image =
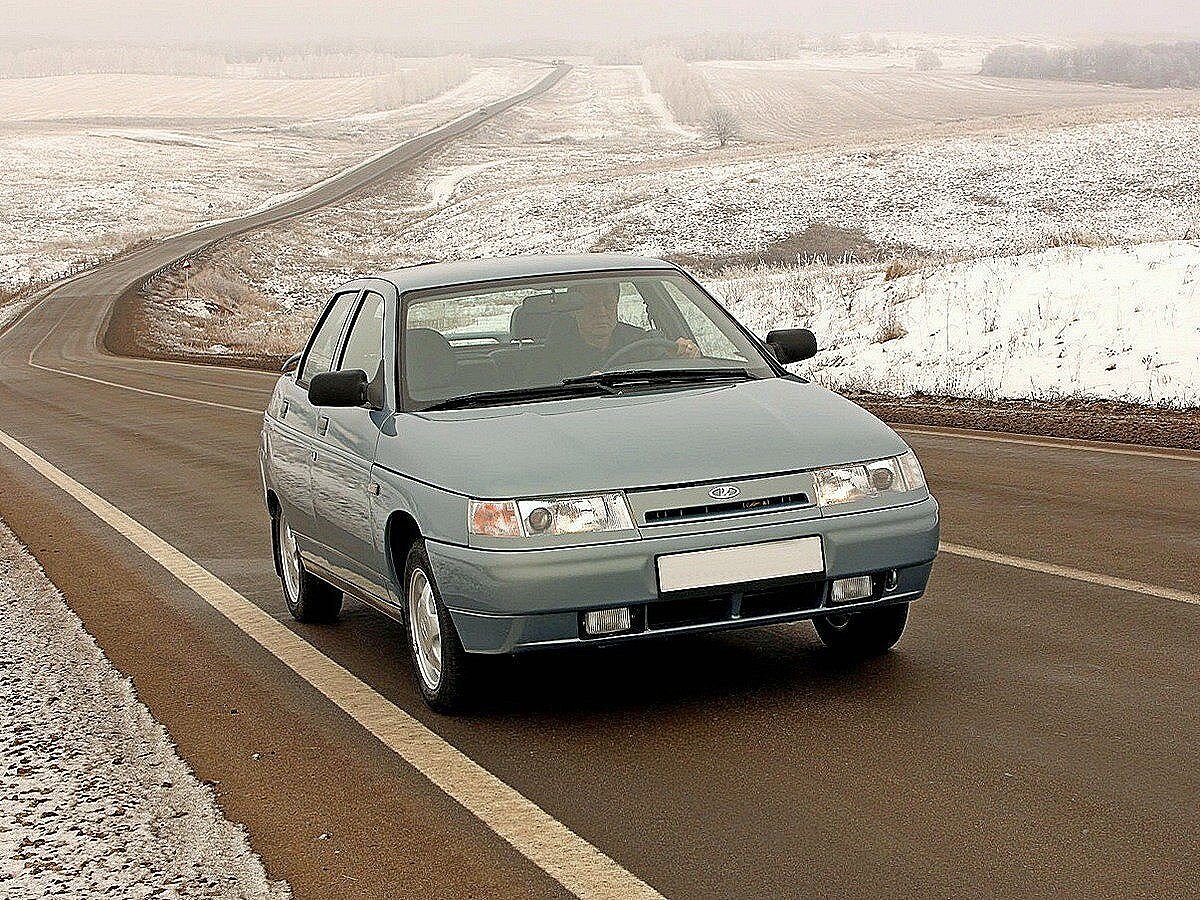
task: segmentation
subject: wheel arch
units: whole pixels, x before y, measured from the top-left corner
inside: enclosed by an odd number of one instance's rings
[[[388,516],[384,531],[384,547],[389,572],[399,592],[402,588],[405,562],[408,551],[414,542],[421,537],[420,527],[414,516],[406,510],[396,509]]]

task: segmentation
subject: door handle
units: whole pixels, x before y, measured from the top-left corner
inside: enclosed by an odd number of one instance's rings
[[[286,416],[290,406],[290,401],[285,398],[282,402],[280,410],[280,416],[284,417]]]
[[[326,435],[328,430],[329,420],[328,416],[320,415],[318,418],[318,434],[322,436]]]
[[[311,450],[310,455],[311,461],[316,462],[318,458],[318,454],[316,450]]]

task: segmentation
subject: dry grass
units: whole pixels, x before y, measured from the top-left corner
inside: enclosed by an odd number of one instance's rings
[[[1113,242],[1094,233],[1075,229],[1051,235],[1046,240],[1045,245],[1050,248],[1073,246],[1096,248],[1110,246]]]
[[[889,263],[884,275],[884,280],[887,281],[906,276],[916,271],[922,265],[920,261],[912,258],[896,258]]]
[[[158,307],[173,307],[177,314],[171,317],[178,328],[177,334],[169,336],[160,333],[159,338],[179,349],[201,352],[227,352],[242,355],[281,356],[294,352],[309,337],[317,307],[300,309],[292,302],[265,294],[251,284],[247,274],[249,260],[245,249],[238,247],[204,261],[186,283],[181,270],[175,270],[158,281],[150,291],[150,302]]]
[[[778,268],[801,267],[818,264],[879,263],[890,253],[902,248],[894,247],[888,248],[872,239],[858,229],[843,227],[816,221],[806,227],[804,231],[770,243],[760,249],[737,253],[714,255],[672,254],[668,258],[686,267],[706,272],[715,272],[730,268],[745,268],[764,267]]]
[[[886,306],[883,319],[873,339],[873,343],[885,343],[889,341],[905,337],[908,333],[907,329],[899,322],[895,301]]]

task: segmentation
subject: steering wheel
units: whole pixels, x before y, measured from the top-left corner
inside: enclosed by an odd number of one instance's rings
[[[676,342],[661,336],[652,336],[639,339],[613,352],[601,365],[601,370],[617,369],[628,364],[675,357],[678,349]]]

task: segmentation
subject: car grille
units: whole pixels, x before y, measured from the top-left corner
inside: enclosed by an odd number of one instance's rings
[[[759,512],[809,504],[809,499],[807,493],[794,493],[766,497],[669,508],[647,510],[644,514],[644,519],[647,524],[657,524],[730,514],[753,512]]]
[[[627,490],[626,495],[637,523],[646,526],[667,526],[685,524],[700,520],[728,518],[815,507],[813,502],[814,490],[811,472],[794,472],[738,479],[725,483],[712,481]]]

